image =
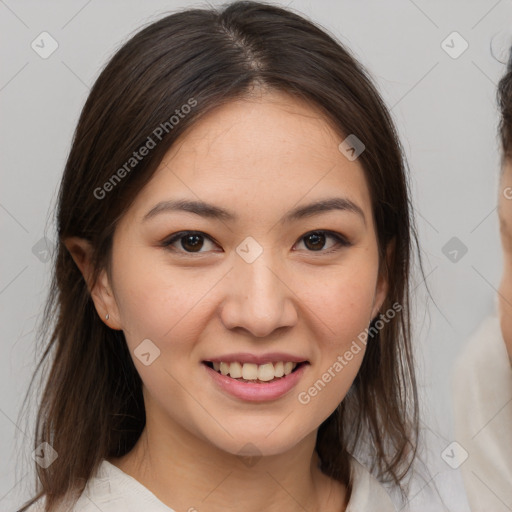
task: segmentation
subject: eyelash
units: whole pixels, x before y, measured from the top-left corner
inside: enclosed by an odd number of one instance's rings
[[[317,233],[324,234],[334,239],[337,243],[335,246],[328,250],[310,251],[306,252],[317,253],[324,255],[331,254],[338,251],[342,248],[348,247],[352,245],[345,237],[338,233],[327,230],[313,230],[301,236],[298,241],[301,241],[308,236]],[[170,251],[187,255],[201,254],[209,251],[199,252],[190,252],[183,250],[178,250],[170,246],[175,242],[178,241],[186,236],[197,235],[208,239],[214,243],[216,243],[211,237],[200,231],[182,231],[172,235],[161,243],[161,246]]]

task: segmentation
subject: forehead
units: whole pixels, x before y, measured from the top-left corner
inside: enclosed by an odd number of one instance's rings
[[[187,135],[180,140],[168,153],[167,160],[179,158],[178,148],[180,153],[195,154],[196,158],[222,159],[223,162],[253,157],[247,162],[252,164],[266,159],[264,149],[283,159],[287,159],[296,163],[302,157],[307,156],[308,160],[313,160],[329,162],[340,156],[338,146],[343,136],[335,130],[318,108],[281,91],[256,91],[249,97],[227,103],[207,114],[189,130]]]
[[[271,205],[293,207],[304,198],[312,200],[330,193],[334,189],[355,201],[371,204],[364,169],[357,160],[351,161],[342,154],[338,147],[344,138],[327,120],[320,111],[308,104],[284,93],[272,91],[224,104],[196,121],[170,149],[153,177],[139,196],[137,203],[169,199],[173,194],[195,196],[190,199],[211,199],[220,203],[237,203],[241,206],[260,201],[262,210]]]

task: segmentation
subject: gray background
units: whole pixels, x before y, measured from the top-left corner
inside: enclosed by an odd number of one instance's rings
[[[415,277],[416,310],[415,326],[426,451],[424,455],[436,486],[450,510],[467,512],[459,471],[449,468],[439,454],[454,439],[451,408],[450,383],[453,362],[484,316],[494,309],[502,259],[500,251],[496,208],[499,161],[496,125],[495,87],[505,67],[491,55],[490,42],[495,34],[512,30],[512,1],[445,1],[407,0],[379,1],[331,0],[311,1],[273,2],[288,5],[318,22],[346,44],[371,73],[396,121],[409,162],[419,233],[428,283],[434,302],[428,298],[422,278]],[[0,368],[0,510],[15,510],[29,490],[33,426],[27,418],[19,418],[21,404],[38,355],[34,349],[35,323],[41,316],[51,267],[40,251],[32,252],[45,234],[52,242],[56,239],[50,214],[79,112],[101,67],[117,48],[142,25],[180,7],[206,5],[200,2],[170,1],[0,1],[0,53],[1,165],[0,217],[2,240],[0,275],[0,319],[2,328]],[[30,46],[42,31],[48,31],[60,46],[48,59],[42,59]],[[429,487],[420,481],[411,495],[414,510],[437,510]],[[455,30],[470,44],[468,50],[454,60],[441,47],[442,41]],[[469,250],[458,262],[449,261],[442,248],[455,235]]]

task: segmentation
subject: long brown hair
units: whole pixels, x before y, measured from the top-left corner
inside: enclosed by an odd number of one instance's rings
[[[389,293],[380,311],[396,310],[395,318],[372,332],[359,373],[345,399],[319,429],[316,446],[325,473],[349,486],[349,454],[366,453],[377,476],[400,487],[416,456],[418,436],[418,402],[411,343],[409,280],[413,243],[417,243],[409,197],[405,160],[392,120],[367,72],[333,36],[292,11],[258,2],[236,2],[219,9],[191,9],[169,15],[145,27],[121,47],[99,75],[82,110],[60,186],[57,207],[58,241],[50,290],[40,331],[41,357],[34,376],[50,361],[37,415],[34,448],[47,441],[59,456],[46,470],[37,465],[37,494],[24,508],[45,495],[47,512],[73,489],[78,496],[103,459],[122,456],[131,450],[146,424],[141,381],[133,363],[122,331],[112,330],[98,317],[87,284],[63,242],[74,235],[89,240],[93,248],[94,282],[102,268],[109,269],[113,235],[120,218],[151,177],[171,145],[202,116],[225,103],[246,96],[254,83],[285,92],[318,107],[343,139],[353,133],[364,143],[365,149],[358,158],[363,167],[370,192],[382,270],[389,278]],[[98,192],[160,125],[167,127],[153,149],[102,196]],[[174,125],[168,122],[171,116],[192,98],[197,104]],[[391,243],[394,247],[388,259],[385,251]]]

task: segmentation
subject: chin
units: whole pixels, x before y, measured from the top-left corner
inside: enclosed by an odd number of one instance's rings
[[[270,429],[263,432],[252,432],[247,430],[240,432],[229,431],[232,436],[222,440],[218,439],[207,439],[211,444],[216,446],[220,450],[233,455],[239,455],[249,457],[258,457],[279,455],[288,452],[304,439],[300,435],[293,436],[288,432],[284,432],[277,434]]]

